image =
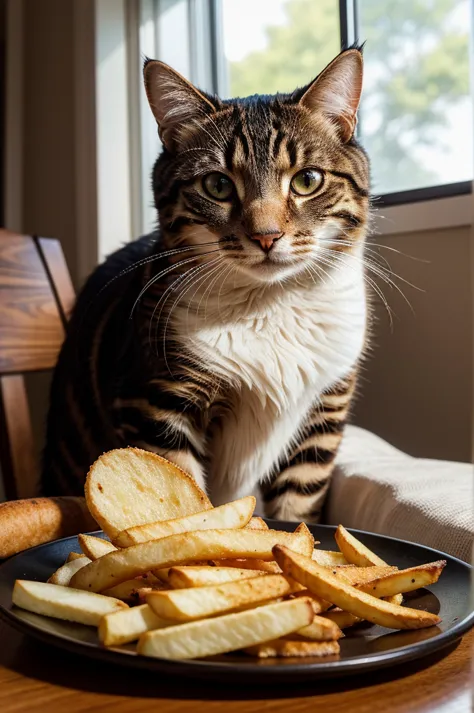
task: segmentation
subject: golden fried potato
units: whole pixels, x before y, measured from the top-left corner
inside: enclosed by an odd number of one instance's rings
[[[436,625],[441,621],[438,616],[425,611],[412,609],[392,604],[386,601],[377,599],[344,582],[327,569],[314,562],[309,558],[292,551],[284,546],[276,545],[273,550],[276,559],[286,574],[290,577],[295,579],[322,598],[335,604],[342,609],[370,622],[394,629],[416,629]]]

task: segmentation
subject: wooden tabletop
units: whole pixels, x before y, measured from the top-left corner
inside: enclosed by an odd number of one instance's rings
[[[205,713],[259,713],[302,713],[319,711],[325,713],[467,713],[472,710],[472,660],[474,637],[473,630],[459,643],[446,652],[419,663],[413,663],[391,670],[324,683],[316,681],[307,685],[292,684],[274,691],[267,687],[248,688],[243,680],[236,686],[194,682],[190,680],[162,680],[156,674],[117,667],[80,657],[49,646],[18,633],[0,621],[0,712],[7,713],[40,712],[59,713],[140,713],[153,709],[160,713],[180,713],[199,710],[205,706]]]

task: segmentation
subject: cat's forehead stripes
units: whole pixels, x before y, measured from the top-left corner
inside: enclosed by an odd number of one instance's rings
[[[282,108],[260,100],[255,106],[235,106],[232,115],[233,125],[227,126],[227,130],[231,135],[225,151],[225,166],[230,171],[255,171],[261,176],[278,171],[290,170],[295,167],[302,156],[292,130],[292,125],[283,114]]]

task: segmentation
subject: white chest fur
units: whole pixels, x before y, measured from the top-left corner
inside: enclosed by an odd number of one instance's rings
[[[179,310],[175,315],[177,330],[184,342],[183,346],[195,354],[229,385],[228,409],[209,435],[208,447],[213,470],[207,475],[212,502],[219,504],[252,491],[257,482],[265,478],[279,458],[290,448],[311,406],[316,403],[321,392],[346,375],[354,365],[363,347],[366,323],[366,306],[362,270],[350,265],[325,283],[288,290],[284,286],[244,295],[223,289],[218,300],[210,300],[206,307],[206,319],[190,318],[188,310]]]

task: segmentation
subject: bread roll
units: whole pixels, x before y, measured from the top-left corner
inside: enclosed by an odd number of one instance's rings
[[[98,527],[88,510],[83,497],[68,497],[63,497],[25,499],[0,503],[0,559],[11,556],[31,547],[64,537],[94,530]]]

